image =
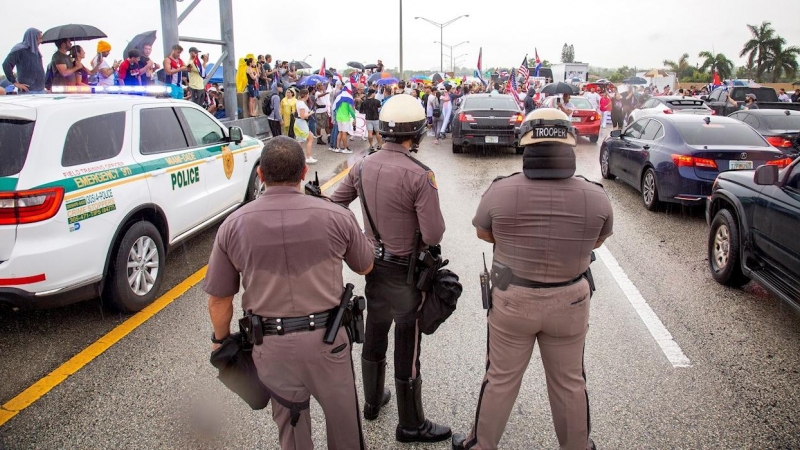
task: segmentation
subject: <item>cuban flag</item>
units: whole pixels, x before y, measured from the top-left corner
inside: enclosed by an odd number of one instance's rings
[[[534,76],[538,77],[541,66],[542,66],[540,58],[539,58],[537,49],[535,47],[535,69]]]
[[[321,68],[318,74],[320,76],[326,77],[326,60],[324,57],[323,60]]]
[[[355,117],[355,111],[353,93],[350,83],[348,81],[343,87],[341,91],[335,100],[333,110],[334,114],[338,111],[340,107],[348,108],[351,112],[353,117]]]
[[[477,68],[474,72],[474,76],[479,79],[481,83],[485,86],[487,86],[487,82],[484,79],[482,73],[483,72],[482,65],[482,46],[479,51],[479,54],[477,64]]]

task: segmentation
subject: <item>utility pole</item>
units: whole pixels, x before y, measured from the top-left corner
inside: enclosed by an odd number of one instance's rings
[[[400,51],[399,66],[400,72],[399,77],[402,81],[403,77],[403,15],[402,0],[399,0],[399,25],[400,29],[399,34],[399,53]]]

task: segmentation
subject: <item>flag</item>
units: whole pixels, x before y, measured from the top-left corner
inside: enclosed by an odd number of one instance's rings
[[[358,72],[355,72],[355,71],[351,73],[349,79],[350,77],[350,82],[351,84],[355,84],[358,83],[359,78],[358,77]]]
[[[500,71],[499,75],[504,78],[510,75],[508,71],[504,70],[503,70],[501,71]],[[513,73],[513,68],[512,71]]]
[[[349,108],[352,112],[354,116],[355,113],[354,102],[352,90],[350,84],[346,83],[337,97],[336,96],[333,109],[335,115],[340,107],[344,107]]]
[[[326,60],[324,57],[323,60],[321,68],[319,72],[319,76],[326,76]]]
[[[510,89],[506,89],[512,91],[507,94],[511,95],[520,106],[524,107],[523,103],[520,99],[517,90],[517,85],[515,73],[512,67],[511,72],[509,79],[509,83],[508,85]]]
[[[713,76],[713,84],[718,86],[719,85],[723,84],[722,83],[719,76],[718,72],[715,69]]]
[[[539,72],[542,65],[538,55],[538,49],[537,51],[535,47],[535,69],[534,76],[538,77],[539,76]]]
[[[519,75],[524,78],[523,86],[525,91],[527,91],[528,85],[529,75],[530,77],[528,66],[527,54],[526,54],[518,70]]]
[[[477,64],[477,69],[474,73],[474,74],[480,81],[484,86],[487,86],[487,82],[484,79],[482,73],[483,72],[482,65],[482,46],[479,51],[479,54]]]

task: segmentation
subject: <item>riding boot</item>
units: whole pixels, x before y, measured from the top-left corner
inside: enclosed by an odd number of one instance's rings
[[[399,422],[396,431],[396,440],[400,442],[437,442],[445,440],[451,437],[452,433],[449,427],[439,425],[425,418],[422,402],[421,385],[423,380],[419,377],[415,379],[403,380],[395,379],[397,398]]]
[[[365,401],[363,410],[365,420],[376,420],[382,407],[390,401],[391,395],[389,389],[385,389],[386,359],[376,362],[367,360],[362,357],[362,375],[364,386]]]

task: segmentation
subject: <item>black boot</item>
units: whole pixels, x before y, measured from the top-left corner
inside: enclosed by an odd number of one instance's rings
[[[395,380],[397,395],[399,423],[396,429],[396,440],[400,442],[437,442],[445,440],[451,437],[452,433],[449,427],[439,425],[425,418],[421,395],[421,387],[422,381],[420,377],[408,380]]]
[[[367,360],[362,357],[362,375],[364,386],[365,401],[363,410],[365,420],[374,420],[378,417],[381,407],[385,405],[390,401],[391,397],[390,391],[385,387],[386,359],[376,362]]]

